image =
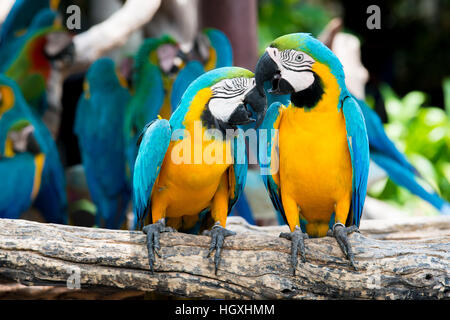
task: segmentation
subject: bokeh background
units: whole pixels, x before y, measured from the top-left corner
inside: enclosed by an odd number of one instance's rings
[[[273,39],[284,34],[296,32],[308,32],[319,38],[335,18],[340,19],[340,31],[354,35],[360,42],[360,60],[369,73],[364,89],[366,102],[378,113],[384,124],[387,134],[420,172],[429,186],[445,199],[450,201],[450,0],[393,0],[377,1],[357,0],[244,0],[164,0],[152,20],[130,36],[125,44],[106,53],[117,62],[133,56],[143,39],[168,33],[181,43],[189,44],[201,28],[213,27],[223,31],[230,39],[233,49],[234,64],[253,70],[259,56]],[[73,125],[77,102],[83,90],[82,85],[86,69],[71,74],[64,80],[62,96],[62,117],[57,142],[63,164],[68,170],[81,163],[77,139],[73,132]],[[437,215],[438,211],[426,202],[411,194],[407,189],[399,187],[385,175],[371,185],[368,193],[371,198],[382,201],[394,212],[404,216]],[[123,5],[123,1],[113,0],[77,1],[61,0],[58,9],[64,20],[70,16],[65,9],[74,3],[81,8],[81,28],[70,33],[81,34],[106,19]],[[249,173],[246,193],[252,207],[257,214],[257,223],[263,225],[274,224],[278,221],[258,178],[256,169]],[[381,29],[371,29],[367,28],[367,6],[377,4],[381,10]],[[2,0],[2,6],[6,9],[8,0]],[[382,206],[374,211],[386,211],[386,207]],[[8,12],[4,8],[3,17]]]

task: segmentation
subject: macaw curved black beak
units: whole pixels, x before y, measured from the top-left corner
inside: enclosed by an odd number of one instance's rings
[[[32,132],[27,136],[26,149],[27,151],[34,155],[41,153],[41,149],[38,142],[35,137],[33,132]]]
[[[240,125],[245,125],[250,123],[255,122],[255,120],[251,118],[252,113],[248,110],[245,104],[240,104],[233,112],[229,118],[227,122],[229,124],[233,126]]]
[[[240,104],[234,111],[230,117],[227,122],[232,125],[244,125],[249,124],[255,122],[256,129],[261,124],[264,118],[267,108],[266,100],[265,96],[260,94],[260,93],[256,87],[254,87],[245,96],[243,104]]]
[[[264,119],[267,109],[267,104],[265,95],[259,91],[259,90],[256,85],[254,88],[247,93],[245,98],[244,101],[245,104],[252,109],[252,114],[254,117],[256,122],[255,127],[256,129],[260,126]]]
[[[255,72],[256,87],[260,93],[265,95],[264,88],[264,84],[268,81],[270,81],[271,87],[267,92],[271,94],[282,95],[291,93],[295,91],[291,85],[283,78],[277,64],[273,60],[267,52],[265,52],[258,61]]]

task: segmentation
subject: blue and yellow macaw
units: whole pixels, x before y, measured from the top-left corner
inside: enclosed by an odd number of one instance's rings
[[[305,248],[303,239],[309,236],[318,237],[333,235],[354,268],[354,256],[347,234],[358,229],[366,194],[369,165],[369,147],[364,119],[359,106],[345,87],[343,68],[336,56],[322,43],[308,34],[298,33],[283,36],[273,41],[257,64],[255,76],[258,89],[263,93],[266,83],[271,84],[267,94],[283,95],[290,94],[290,102],[287,106],[275,101],[268,110],[261,129],[271,130],[278,129],[277,134],[271,135],[266,148],[260,148],[261,165],[264,181],[275,209],[282,214],[292,232],[279,235],[292,241],[292,262],[294,273],[297,265],[297,253],[299,248],[303,262],[305,259]]]
[[[242,68],[228,67],[213,70],[202,75],[191,84],[183,95],[180,105],[168,121],[163,119],[155,120],[146,126],[139,140],[139,152],[136,160],[133,181],[133,190],[135,211],[138,224],[142,225],[147,216],[151,223],[142,229],[146,233],[150,267],[152,271],[155,259],[154,251],[159,249],[159,234],[175,229],[187,232],[197,233],[212,226],[211,233],[212,240],[208,256],[215,250],[215,272],[218,268],[224,237],[234,234],[225,228],[227,216],[241,195],[245,184],[247,165],[244,136],[240,130],[233,134],[227,134],[228,129],[236,130],[237,126],[256,121],[249,118],[250,108],[255,111],[257,125],[261,123],[266,109],[265,99],[256,89],[252,72]]]
[[[414,194],[418,196],[432,205],[443,214],[450,214],[450,204],[434,193],[426,191],[417,180],[422,177],[417,170],[396,147],[393,142],[389,139],[384,130],[382,122],[377,113],[373,110],[362,100],[354,98],[359,104],[364,116],[366,124],[370,149],[370,158],[380,167],[385,170],[389,177],[395,183],[405,188]]]
[[[79,100],[76,113],[74,131],[78,138],[82,160],[91,197],[97,208],[96,219],[96,226],[114,229],[119,229],[125,220],[126,211],[131,195],[131,180],[130,171],[126,170],[127,166],[125,154],[125,138],[123,134],[124,119],[126,108],[131,96],[128,91],[126,81],[118,72],[113,61],[109,58],[101,58],[93,63],[89,69],[84,84],[84,91]]]
[[[58,151],[49,131],[39,118],[37,118],[27,104],[17,84],[12,80],[0,74],[0,170],[2,174],[5,191],[0,198],[0,217],[16,218],[32,204],[41,212],[47,222],[67,224],[67,202],[64,171],[60,161]]]

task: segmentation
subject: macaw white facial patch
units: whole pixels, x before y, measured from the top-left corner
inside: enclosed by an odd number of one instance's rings
[[[312,65],[316,62],[313,58],[304,52],[290,49],[280,51],[277,48],[269,47],[266,50],[269,55],[277,65],[283,79],[287,81],[292,86],[296,92],[304,90],[313,84],[314,80],[314,76],[312,72]]]
[[[212,86],[212,96],[209,102],[209,109],[211,113],[215,118],[225,122],[227,122],[235,109],[241,104],[243,104],[246,94],[255,87],[256,83],[254,78],[238,77],[240,78],[224,79]]]

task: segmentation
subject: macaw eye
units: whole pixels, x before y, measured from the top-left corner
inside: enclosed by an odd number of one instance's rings
[[[298,54],[295,58],[295,59],[297,62],[301,62],[303,59],[303,55],[302,54]]]

